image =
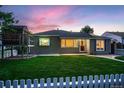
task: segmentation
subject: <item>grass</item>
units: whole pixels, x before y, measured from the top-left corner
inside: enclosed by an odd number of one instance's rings
[[[124,63],[120,62],[118,62],[108,59],[103,58],[99,58],[83,56],[58,56],[54,57],[53,56],[49,57],[37,57],[29,59],[23,60],[5,60],[4,62],[0,62],[0,80],[8,80],[8,79],[12,80],[17,79],[33,79],[38,78],[36,79],[51,77],[62,77],[71,76],[69,77],[75,76],[92,75],[109,74],[124,73]]]
[[[114,57],[117,59],[124,60],[124,56],[117,56],[119,57]]]

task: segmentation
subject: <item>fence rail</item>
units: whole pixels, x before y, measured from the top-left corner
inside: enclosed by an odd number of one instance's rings
[[[15,80],[11,81],[12,80],[7,80],[4,82],[5,81],[0,81],[0,88],[116,88],[114,87],[119,88],[124,88],[124,74],[113,74],[109,75],[103,75],[97,76],[99,75],[91,76],[93,75],[87,76],[85,76],[81,77],[83,76],[73,77],[68,77],[62,78],[64,77],[56,78],[57,77],[50,79],[52,78],[48,78],[45,80],[44,78],[38,79],[31,80],[31,79],[24,80],[24,79],[19,80]]]

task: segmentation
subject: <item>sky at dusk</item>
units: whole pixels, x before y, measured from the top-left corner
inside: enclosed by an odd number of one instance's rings
[[[59,6],[53,5],[43,5],[37,6],[39,5],[30,6],[32,5],[27,6],[17,5],[18,6],[12,5],[14,6],[2,6],[1,11],[9,12],[13,12],[15,18],[19,20],[19,25],[27,25],[30,31],[34,33],[46,31],[55,29],[59,28],[59,29],[71,31],[71,30],[75,32],[76,30],[78,33],[83,26],[88,25],[94,28],[94,30],[95,34],[100,35],[106,31],[119,31],[123,32],[124,30],[124,6],[112,6],[114,5],[109,6],[89,5],[90,6],[82,5],[62,5],[64,6],[57,5]]]

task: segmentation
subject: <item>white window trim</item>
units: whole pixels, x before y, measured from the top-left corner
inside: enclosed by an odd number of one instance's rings
[[[105,51],[105,40],[103,40],[104,42],[104,46],[103,50],[100,50],[96,47],[96,51]],[[97,39],[96,41],[96,45],[97,47]]]

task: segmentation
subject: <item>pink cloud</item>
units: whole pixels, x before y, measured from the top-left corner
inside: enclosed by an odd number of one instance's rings
[[[68,15],[70,10],[71,10],[71,7],[69,6],[53,6],[55,7],[48,8],[44,10],[42,9],[43,10],[38,9],[36,10],[32,10],[31,15],[31,16],[30,20],[27,20],[25,24],[26,24],[28,25],[30,30],[34,33],[40,31],[38,32],[42,31],[51,30],[61,26],[57,25],[58,23],[59,25],[60,20],[62,23],[62,20],[60,19],[64,18],[64,16]],[[68,24],[74,23],[74,20],[67,20],[63,23]]]
[[[34,33],[39,32],[43,32],[49,30],[58,29],[56,28],[61,27],[59,25],[51,24],[47,25],[41,25],[33,26],[29,27],[30,31],[32,31]]]
[[[64,20],[63,25],[73,25],[77,24],[79,20],[74,19],[72,18],[73,19],[68,19]]]
[[[37,19],[35,20],[38,20],[44,17],[48,19],[57,19],[62,17],[69,13],[69,12],[71,8],[72,7],[66,6],[55,6],[57,7],[52,7],[45,10],[44,11],[40,10],[33,10],[32,13],[33,15],[31,16]]]

